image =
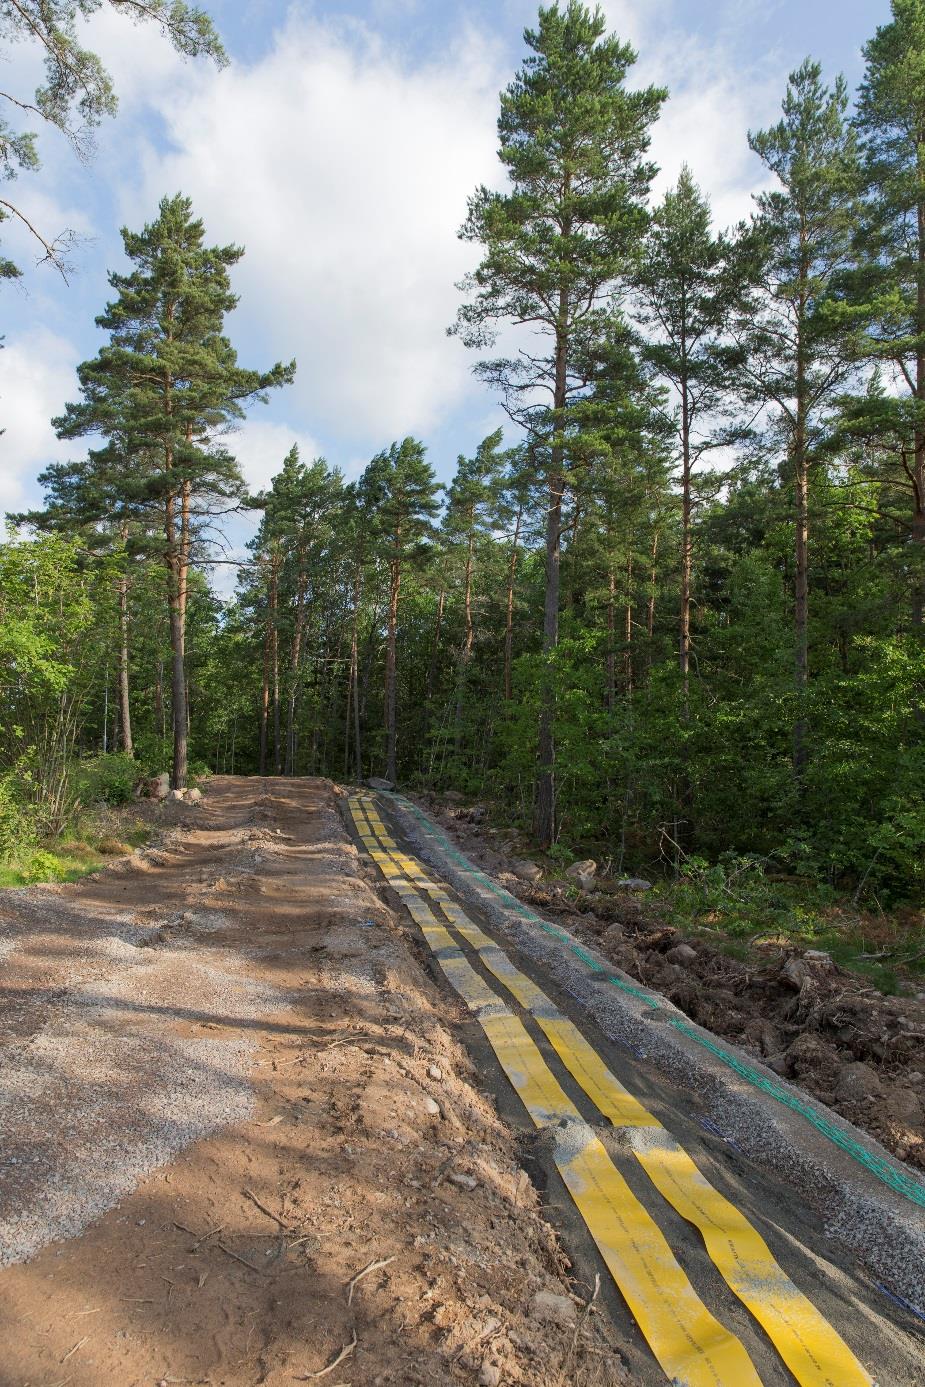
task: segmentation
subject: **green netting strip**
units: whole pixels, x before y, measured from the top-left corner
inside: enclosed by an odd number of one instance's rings
[[[752,1085],[808,1120],[819,1132],[888,1186],[920,1206],[925,1207],[925,1185],[910,1174],[895,1168],[887,1160],[868,1150],[826,1117],[781,1085],[763,1075],[676,1014],[665,1016],[668,1023],[714,1055],[717,1059]],[[593,972],[618,989],[635,997],[654,1009],[662,1008],[663,1000],[659,995],[635,986],[613,975],[564,930],[539,916],[466,859],[443,833],[412,802],[397,794],[388,795],[420,823],[426,836],[436,841],[444,853],[462,870],[523,917],[563,944]]]

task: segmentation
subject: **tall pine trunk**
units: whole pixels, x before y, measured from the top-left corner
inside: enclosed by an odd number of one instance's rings
[[[262,678],[260,701],[259,773],[265,777],[267,768],[270,668],[270,639],[269,622],[264,633],[263,651]]]
[[[396,719],[397,701],[396,676],[397,620],[401,575],[400,562],[394,558],[391,563],[390,590],[388,610],[385,679],[386,780],[397,782],[397,724]]]
[[[173,761],[171,783],[173,789],[186,788],[188,769],[188,727],[185,670],[185,648],[182,557],[177,529],[176,494],[170,491],[167,496],[165,506],[165,529],[171,656],[171,704],[173,735]]]
[[[911,608],[912,622],[921,642],[925,643],[925,429],[919,427],[915,434],[915,453],[913,475],[913,513],[911,531],[914,553],[919,561],[914,565],[914,582]],[[925,403],[925,348],[922,344],[925,333],[925,199],[921,195],[917,207],[917,328],[919,344],[916,353],[916,398],[920,404]],[[918,144],[919,186],[925,188],[925,143],[921,139]],[[925,721],[925,701],[920,696],[917,717]]]
[[[458,755],[461,737],[466,688],[474,641],[474,629],[472,613],[472,582],[474,539],[474,532],[470,531],[468,542],[464,578],[464,639],[459,660],[455,717],[455,748]]]
[[[304,569],[304,554],[300,551],[298,559],[298,570],[295,619],[290,660],[286,737],[285,775],[294,775],[295,757],[295,724],[305,617],[305,603],[307,584],[307,576]]]
[[[687,376],[684,372],[681,382],[682,404],[682,531],[681,600],[679,646],[679,664],[682,686],[682,715],[685,723],[689,717],[690,622],[692,578],[692,492],[690,430],[690,407]]]
[[[119,660],[119,695],[120,727],[122,750],[128,756],[133,756],[133,743],[131,719],[129,669],[129,622],[128,599],[128,576],[124,571],[120,576],[118,586],[119,621],[120,637]]]
[[[517,511],[508,568],[506,603],[506,617],[504,651],[504,699],[509,702],[512,698],[513,621],[515,583],[518,555],[518,546],[523,510],[523,504],[519,504]]]
[[[794,649],[794,677],[797,708],[793,734],[793,764],[795,778],[799,786],[803,779],[808,761],[807,729],[805,702],[808,683],[808,625],[809,603],[808,576],[809,526],[809,472],[807,416],[808,410],[803,322],[807,306],[801,300],[796,349],[796,412],[793,449],[794,477],[795,636]],[[810,266],[806,264],[800,268],[804,282],[809,275]]]
[[[556,700],[555,685],[555,654],[558,645],[562,516],[565,483],[563,446],[557,442],[551,451],[547,504],[548,508],[545,540],[546,574],[544,609],[543,648],[544,659],[539,726],[535,814],[535,833],[540,846],[550,849],[556,838],[555,731]],[[557,334],[554,373],[554,427],[559,437],[564,426],[563,412],[567,402],[567,338],[561,327]],[[566,289],[560,291],[559,324],[566,322],[568,305]]]

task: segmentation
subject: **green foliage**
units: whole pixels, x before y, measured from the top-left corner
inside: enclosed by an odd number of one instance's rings
[[[134,758],[123,753],[106,753],[85,760],[80,763],[78,779],[78,793],[83,804],[103,803],[116,806],[127,803],[132,799],[134,787],[139,777],[139,767]]]

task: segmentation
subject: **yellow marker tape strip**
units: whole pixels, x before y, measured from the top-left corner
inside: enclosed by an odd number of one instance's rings
[[[445,916],[479,954],[482,962],[536,1020],[569,1071],[603,1114],[617,1127],[639,1129],[627,1133],[629,1145],[654,1185],[682,1217],[700,1229],[709,1255],[730,1287],[763,1327],[802,1387],[869,1387],[873,1380],[830,1324],[780,1268],[760,1234],[729,1200],[712,1187],[674,1137],[621,1085],[577,1027],[560,1012],[541,989],[517,969],[501,948],[471,921],[441,886],[430,882],[416,860],[392,850],[391,859],[436,900]],[[383,846],[394,850],[394,843],[383,827],[379,837]]]
[[[689,1387],[760,1387],[760,1380],[742,1343],[705,1308],[654,1220],[635,1196],[601,1144],[558,1083],[526,1029],[463,956],[462,950],[431,910],[392,854],[379,853],[381,870],[418,923],[445,976],[476,1017],[505,1072],[537,1127],[554,1132],[554,1161],[621,1292],[668,1378]],[[365,819],[358,804],[353,804],[354,820],[362,834]]]

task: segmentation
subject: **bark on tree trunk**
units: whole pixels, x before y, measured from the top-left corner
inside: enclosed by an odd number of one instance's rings
[[[281,775],[281,733],[279,667],[278,593],[279,555],[275,552],[271,558],[269,603],[270,669],[273,725],[274,771],[276,775]]]
[[[120,576],[118,588],[120,636],[119,667],[119,699],[121,740],[123,752],[129,756],[133,756],[133,744],[131,720],[129,670],[129,624],[128,601],[128,575],[124,573]]]
[[[606,705],[608,713],[612,716],[615,710],[616,700],[615,655],[615,603],[616,587],[615,574],[611,563],[608,573],[608,595],[606,623],[607,627],[606,672]]]
[[[305,615],[305,601],[307,586],[307,575],[304,570],[304,554],[300,552],[298,562],[298,573],[296,601],[296,611],[290,662],[290,682],[287,713],[285,775],[294,774],[295,754],[295,720]]]
[[[648,642],[646,659],[647,669],[651,669],[653,653],[652,646],[654,635],[654,629],[656,606],[657,578],[657,569],[656,565],[659,535],[656,529],[653,534],[650,558],[649,590],[647,604],[647,634]]]
[[[397,782],[396,667],[397,620],[401,575],[399,560],[393,560],[391,566],[390,592],[388,614],[385,678],[386,771],[385,778],[393,782]]]
[[[267,767],[268,731],[270,668],[270,633],[268,620],[264,635],[262,679],[260,705],[259,775],[265,776]]]
[[[523,510],[522,504],[517,511],[508,570],[504,656],[504,699],[509,702],[513,697],[512,690],[513,622],[515,580],[518,554],[518,546]]]
[[[793,735],[793,757],[794,773],[798,783],[802,781],[808,761],[807,728],[804,705],[808,681],[808,606],[809,484],[807,439],[805,362],[801,339],[797,347],[796,402],[796,425],[794,433],[794,483],[795,489],[794,512],[795,536],[795,636],[794,673],[797,710]]]
[[[455,748],[458,755],[461,738],[462,721],[465,699],[465,688],[474,640],[474,629],[472,615],[472,582],[474,535],[470,530],[464,576],[464,604],[465,632],[463,645],[460,654],[457,681],[457,696],[455,712],[454,735]]]
[[[171,786],[175,789],[185,788],[187,780],[188,728],[185,671],[185,648],[182,552],[176,525],[176,495],[169,491],[165,505],[165,529],[171,652],[171,693],[173,736],[173,759]]]
[[[549,849],[555,841],[557,812],[555,776],[555,717],[556,707],[554,658],[558,643],[562,514],[565,483],[564,472],[564,450],[560,442],[552,448],[548,481],[547,518],[545,543],[546,559],[543,644],[545,662],[541,692],[538,746],[535,816],[535,835],[541,847]],[[554,389],[555,430],[560,434],[564,424],[562,412],[567,402],[567,339],[565,327],[568,306],[567,293],[564,289],[560,291],[559,316],[560,327],[556,344]]]
[[[679,665],[682,683],[682,712],[685,723],[689,716],[690,621],[692,569],[692,507],[690,429],[690,410],[686,374],[681,382],[682,404],[682,533],[681,600],[679,652]]]
[[[632,696],[634,684],[632,656],[633,619],[632,590],[633,566],[632,552],[627,557],[626,577],[627,587],[625,605],[624,630],[624,684],[627,696]]]

